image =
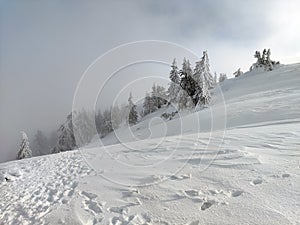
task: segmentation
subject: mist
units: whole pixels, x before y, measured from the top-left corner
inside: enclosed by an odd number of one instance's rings
[[[30,140],[38,129],[48,133],[57,129],[71,111],[74,95],[80,79],[85,71],[94,60],[111,49],[125,43],[143,40],[162,40],[179,44],[191,50],[200,57],[204,49],[208,51],[212,71],[226,73],[230,77],[239,67],[246,72],[254,61],[253,52],[267,47],[272,49],[272,58],[278,59],[283,63],[297,62],[300,58],[299,31],[300,22],[297,10],[300,5],[299,1],[253,1],[249,2],[228,0],[224,1],[149,1],[70,1],[11,1],[5,0],[0,2],[0,143],[0,163],[15,159],[21,139],[20,130],[28,133]],[[146,72],[140,76],[161,76],[162,84],[167,85],[168,69],[167,65],[161,66],[148,64],[138,67],[130,67],[121,71],[106,87],[97,103],[97,107],[104,109],[109,107],[117,94],[131,76],[138,77],[141,70]],[[118,103],[126,102],[129,92],[132,91],[136,101],[150,89],[154,80],[149,79],[145,84],[130,88],[122,93]],[[182,61],[178,61],[179,68]],[[108,76],[100,73],[99,76]]]

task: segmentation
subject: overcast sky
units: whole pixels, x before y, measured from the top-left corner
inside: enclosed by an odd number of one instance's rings
[[[208,50],[212,71],[224,72],[230,75],[240,67],[245,72],[254,61],[253,56],[254,51],[266,48],[271,48],[273,59],[286,63],[300,62],[300,19],[299,15],[300,2],[296,0],[244,1],[237,0],[215,1],[210,0],[172,1],[157,0],[147,1],[127,1],[123,0],[113,1],[88,1],[66,0],[62,1],[54,0],[43,1],[27,0],[0,0],[0,162],[13,159],[17,152],[21,136],[19,131],[24,130],[31,136],[38,129],[49,131],[57,128],[71,110],[73,97],[77,83],[85,70],[96,58],[112,48],[128,42],[153,39],[168,41],[187,47],[200,56],[203,50]]]

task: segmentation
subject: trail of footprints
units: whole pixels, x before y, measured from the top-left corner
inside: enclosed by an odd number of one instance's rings
[[[229,203],[225,200],[231,197],[237,197],[241,196],[244,192],[243,190],[233,190],[229,191],[221,190],[215,190],[211,189],[207,190],[196,190],[193,189],[189,190],[182,190],[176,194],[180,197],[191,199],[192,201],[196,203],[200,203],[200,208],[198,208],[202,211],[209,209],[211,207],[216,204],[219,205],[226,205]]]
[[[0,224],[45,224],[43,217],[50,212],[54,205],[59,204],[68,204],[70,199],[74,194],[78,184],[75,180],[78,177],[87,175],[91,173],[91,170],[83,163],[81,159],[75,156],[75,152],[71,154],[66,154],[58,158],[56,162],[51,162],[45,158],[41,158],[33,161],[29,165],[19,168],[25,173],[19,179],[6,183],[13,190],[14,195],[5,191],[0,194],[1,201],[0,210]],[[35,169],[37,171],[26,174],[27,168]],[[49,172],[45,177],[45,171]],[[31,177],[27,174],[35,174]]]

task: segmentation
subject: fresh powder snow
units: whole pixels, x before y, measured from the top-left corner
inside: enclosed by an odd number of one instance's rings
[[[179,112],[170,120],[161,119],[161,114],[169,110],[164,107],[146,116],[138,123],[129,128],[122,127],[102,138],[100,147],[97,138],[85,147],[78,150],[31,158],[0,164],[0,224],[109,224],[113,225],[164,224],[181,224],[185,225],[210,224],[276,224],[280,225],[299,224],[300,218],[299,204],[300,200],[300,64],[279,65],[274,71],[251,71],[232,79],[226,79],[212,90],[210,106],[198,112]]]

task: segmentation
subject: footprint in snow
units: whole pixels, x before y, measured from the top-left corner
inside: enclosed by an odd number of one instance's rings
[[[98,197],[96,194],[87,192],[86,191],[82,191],[80,194],[86,199],[83,202],[84,207],[85,205],[85,209],[93,214],[96,214],[103,213],[103,207],[96,202],[98,201],[94,200]]]
[[[241,190],[237,190],[232,192],[231,193],[232,198],[233,197],[237,197],[243,194],[245,192]]]
[[[263,182],[264,181],[260,178],[258,178],[254,180],[251,182],[254,186],[255,185],[262,184]]]
[[[214,204],[217,203],[213,200],[208,200],[206,201],[202,204],[201,209],[203,211],[209,208]]]

